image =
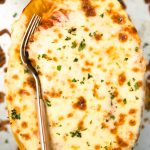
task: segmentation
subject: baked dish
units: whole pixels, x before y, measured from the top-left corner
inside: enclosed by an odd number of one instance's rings
[[[18,21],[15,22],[12,29],[12,44],[9,50],[9,59],[8,70],[5,82],[7,93],[7,104],[12,131],[17,142],[21,150],[41,150],[39,139],[38,125],[36,109],[36,93],[34,80],[28,70],[22,65],[20,57],[20,46],[24,33],[31,18],[34,13],[40,15],[42,19],[40,24],[31,38],[28,44],[27,50],[32,64],[38,72],[41,81],[43,97],[47,107],[47,116],[49,124],[49,133],[51,137],[53,150],[131,150],[134,146],[138,138],[141,119],[144,94],[144,84],[145,62],[140,45],[140,40],[136,30],[124,9],[118,0],[54,0],[32,0],[22,13]]]

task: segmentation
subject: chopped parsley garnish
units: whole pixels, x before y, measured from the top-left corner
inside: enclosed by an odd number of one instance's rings
[[[129,58],[125,58],[124,61],[127,61],[128,59]]]
[[[69,67],[69,70],[71,70],[71,67]]]
[[[131,84],[129,80],[127,84],[129,86],[131,86]]]
[[[48,107],[51,107],[51,100],[50,102],[47,98],[45,101],[45,102]]]
[[[88,73],[88,79],[92,78],[93,76]]]
[[[78,80],[77,81],[75,78],[71,80],[73,81],[71,82],[77,82]]]
[[[14,121],[16,119],[20,119],[20,113],[19,115],[15,109],[14,108],[11,112],[11,117]]]
[[[139,89],[139,86],[137,82],[134,84],[134,87],[135,91]]]
[[[135,51],[138,52],[139,48],[137,47],[135,47]]]
[[[24,69],[24,74],[29,73],[29,69],[25,68],[27,69]]]
[[[14,13],[13,15],[14,19],[17,15],[17,13]]]
[[[149,46],[149,43],[144,43],[143,48],[147,48],[145,47]]]
[[[136,96],[135,97],[137,101],[138,99],[140,98]]]
[[[100,14],[100,17],[103,18],[104,17],[104,13]]]
[[[73,62],[78,62],[78,58],[75,58]]]
[[[123,103],[126,104],[127,104],[127,102],[126,97],[124,100],[123,98]]]
[[[91,146],[90,145],[88,141],[86,142],[87,146]]]
[[[61,65],[58,65],[57,68],[58,71],[60,71],[62,67]]]
[[[86,46],[85,39],[83,39],[80,44],[78,49],[79,51],[83,50]]]
[[[101,82],[104,82],[104,80],[101,80]]]
[[[7,144],[8,143],[8,139],[5,139],[5,143]]]
[[[55,133],[58,135],[60,135],[60,133]]]
[[[73,43],[72,41],[72,45],[71,48],[76,48],[77,46],[77,42],[75,40]]]
[[[110,98],[113,99],[115,98],[114,94],[110,92]]]
[[[40,57],[45,58],[48,56],[46,54],[41,54],[43,55]]]
[[[69,29],[68,32],[68,33],[73,34],[75,34],[75,31],[78,29],[73,27]]]
[[[113,115],[111,115],[110,118],[114,120],[115,120],[115,116]]]
[[[89,36],[92,37],[93,36],[92,33],[89,33]]]
[[[85,78],[84,76],[82,80],[80,83],[80,84],[84,84]]]
[[[66,37],[65,41],[66,40],[67,41],[72,39],[70,37]]]
[[[61,50],[61,48],[57,48],[57,50]]]
[[[82,136],[81,132],[79,131],[81,130],[77,130],[73,132],[70,132],[71,137],[77,137],[81,138]]]

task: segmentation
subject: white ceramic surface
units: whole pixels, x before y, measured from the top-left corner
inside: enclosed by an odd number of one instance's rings
[[[127,6],[127,11],[136,27],[142,40],[142,45],[144,45],[144,43],[149,43],[149,46],[145,47],[143,51],[144,51],[144,55],[147,60],[150,59],[150,13],[148,10],[148,5],[144,4],[144,0],[125,0],[125,2]],[[19,17],[19,15],[24,7],[26,6],[29,1],[30,0],[6,0],[6,4],[0,5],[0,31],[4,28],[11,30],[11,25],[13,21]],[[150,150],[150,123],[144,123],[143,121],[143,123],[145,127],[144,129],[141,129],[141,134],[138,143],[134,149],[135,150]],[[0,150],[16,150],[17,147],[13,137],[11,133],[10,127],[8,125],[8,132],[0,132]],[[2,36],[0,36],[0,45],[5,51],[7,53],[8,48],[11,42],[10,37],[6,34]],[[6,103],[2,103],[1,105],[0,103],[0,120],[6,120],[7,116]],[[6,65],[2,68],[0,68],[0,91],[4,91],[4,67],[6,67]],[[144,117],[142,118],[150,118],[150,112],[148,112],[144,111]],[[17,12],[17,16],[14,19],[13,15]],[[8,56],[7,59],[8,61]]]

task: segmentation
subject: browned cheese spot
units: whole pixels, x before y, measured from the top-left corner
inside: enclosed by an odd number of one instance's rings
[[[39,150],[41,150],[41,148],[36,149]]]
[[[23,128],[27,128],[28,127],[28,123],[24,121],[24,123],[23,121],[21,125],[22,127]]]
[[[2,92],[0,92],[0,103],[3,103],[4,101],[5,94]]]
[[[94,37],[96,41],[100,41],[101,40],[103,35],[102,34],[96,33]]]
[[[122,24],[120,25],[125,24],[126,20],[125,22],[125,16],[118,14],[120,13],[114,12],[113,13],[111,19],[112,19],[114,23],[120,24]]]
[[[128,35],[125,33],[119,33],[118,37],[120,42],[124,42],[123,43],[127,41],[128,39]]]
[[[89,29],[86,27],[84,27],[84,30],[85,32],[89,32]]]
[[[115,122],[114,125],[116,126],[120,126],[124,124],[125,122],[126,115],[121,113],[119,116],[119,118],[118,122]]]
[[[131,114],[131,115],[136,113],[137,111],[137,109],[133,109],[135,108],[129,110],[129,114]]]
[[[6,62],[6,57],[4,52],[2,48],[1,47],[0,45],[0,67],[3,67]]]
[[[140,70],[141,69],[135,67],[131,69],[134,71],[132,72],[139,72]]]
[[[95,147],[95,150],[100,150],[100,145],[96,144],[98,145],[95,145],[94,149]]]
[[[99,95],[97,91],[99,89],[99,85],[95,84],[93,90],[93,96],[97,98],[98,99],[99,99]]]
[[[96,16],[96,12],[94,7],[92,5],[90,0],[82,0],[82,8],[85,13],[87,17],[91,17]]]
[[[82,68],[82,72],[91,72],[91,68]]]
[[[142,87],[143,85],[142,81],[138,81],[138,83],[137,81],[138,87]]]
[[[76,109],[78,109],[82,111],[86,110],[87,107],[85,98],[82,96],[79,97],[77,102],[73,104],[73,108]]]
[[[93,66],[95,64],[93,62],[85,61],[85,65],[88,66]]]
[[[18,93],[20,96],[25,95],[30,96],[30,93],[27,91],[23,89],[20,89],[18,92]]]
[[[56,91],[53,87],[52,90],[50,92],[46,92],[44,93],[52,98],[57,98],[61,97],[62,93],[62,91]]]
[[[12,78],[16,80],[20,77],[17,75],[13,75]]]
[[[128,143],[124,141],[121,137],[117,136],[116,138],[117,142],[120,147],[127,147],[128,145]]]
[[[10,102],[14,101],[13,100],[12,95],[9,95],[5,98]]]
[[[113,150],[122,150],[122,148],[118,147],[116,148],[111,149]]]
[[[7,131],[7,125],[9,124],[9,120],[0,120],[0,131]]]
[[[129,125],[131,126],[135,126],[136,125],[136,121],[132,119],[132,120],[129,121]]]
[[[64,36],[60,33],[59,32],[58,36],[60,39]]]
[[[20,134],[20,136],[21,136],[26,140],[30,140],[30,138],[31,138],[29,134]]]
[[[73,115],[73,113],[70,113],[66,116],[69,118],[71,118]]]
[[[124,72],[120,74],[119,74],[118,78],[118,82],[120,86],[122,86],[126,80],[126,77]]]
[[[81,119],[81,121],[79,121],[78,125],[78,129],[83,130],[84,130],[84,123]]]

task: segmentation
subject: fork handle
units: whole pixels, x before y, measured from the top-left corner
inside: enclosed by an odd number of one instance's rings
[[[42,150],[51,150],[50,145],[50,137],[49,133],[48,126],[47,116],[46,109],[45,105],[44,100],[43,100],[38,97],[37,100],[38,98],[37,103],[38,118],[39,130],[40,134],[40,138],[41,146]]]

